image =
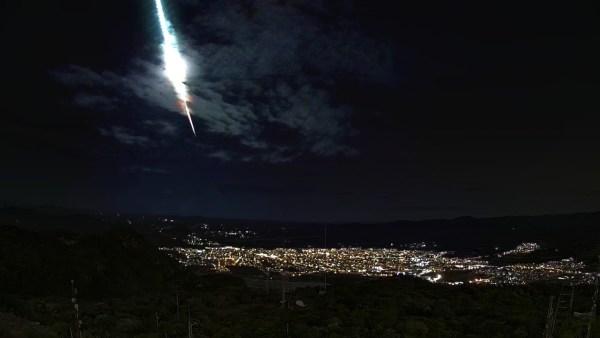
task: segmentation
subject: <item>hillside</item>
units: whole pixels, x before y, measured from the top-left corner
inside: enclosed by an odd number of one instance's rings
[[[0,231],[0,290],[7,293],[43,296],[67,296],[70,292],[70,280],[75,280],[78,287],[85,293],[87,298],[97,298],[112,297],[156,291],[164,287],[180,268],[171,259],[161,253],[138,233],[125,229],[116,229],[100,234],[78,234],[62,231],[44,232],[40,233],[25,230],[12,226],[1,226]]]

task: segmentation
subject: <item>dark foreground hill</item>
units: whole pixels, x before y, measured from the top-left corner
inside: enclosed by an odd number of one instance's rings
[[[87,298],[92,299],[140,294],[159,290],[171,281],[179,269],[179,266],[136,232],[126,229],[116,229],[100,234],[78,234],[61,231],[45,232],[41,233],[24,230],[13,226],[2,226],[0,230],[0,290],[7,293],[40,296],[67,296],[71,293],[70,281],[74,280],[80,289],[85,290]]]

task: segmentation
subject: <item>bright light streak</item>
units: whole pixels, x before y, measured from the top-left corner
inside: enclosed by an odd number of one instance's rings
[[[183,101],[185,110],[186,113],[190,123],[194,136],[196,136],[196,134],[193,122],[191,116],[189,108],[186,101]]]
[[[170,23],[167,19],[164,12],[161,0],[156,0],[156,6],[160,25],[163,37],[163,42],[162,46],[165,70],[165,73],[172,85],[182,110],[187,116],[195,137],[196,135],[195,130],[188,105],[190,98],[186,84],[187,72],[187,65],[180,52],[176,37]]]

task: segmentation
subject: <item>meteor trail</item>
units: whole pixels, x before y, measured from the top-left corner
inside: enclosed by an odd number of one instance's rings
[[[155,0],[158,17],[163,37],[163,44],[162,44],[165,73],[172,85],[180,105],[182,112],[186,114],[190,123],[194,136],[196,136],[195,130],[188,104],[190,97],[187,87],[185,83],[187,75],[187,65],[180,52],[176,37],[173,29],[170,23],[167,19],[164,12],[161,0]]]

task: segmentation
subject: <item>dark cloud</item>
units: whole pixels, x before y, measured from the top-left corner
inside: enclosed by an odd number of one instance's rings
[[[166,174],[170,172],[166,170],[159,168],[146,166],[140,165],[134,165],[129,167],[130,170],[135,173],[139,173],[158,174]]]
[[[211,153],[207,156],[217,158],[223,161],[232,161],[234,160],[234,156],[231,154],[227,152],[223,151],[218,151]]]
[[[98,130],[101,135],[113,138],[119,142],[126,145],[143,147],[144,148],[148,147],[155,146],[155,142],[154,142],[149,138],[145,136],[141,135],[136,135],[131,131],[123,127],[116,126],[106,127],[99,127]]]
[[[176,136],[180,131],[178,127],[172,123],[166,120],[148,120],[144,121],[144,125],[148,125],[151,129],[156,130],[157,133],[168,136]]]
[[[384,42],[369,38],[346,22],[325,22],[304,7],[266,2],[256,3],[249,12],[239,3],[235,3],[215,4],[196,18],[180,34],[192,73],[188,83],[194,96],[192,108],[196,120],[200,120],[198,132],[216,134],[235,140],[239,146],[207,144],[208,156],[226,160],[281,162],[289,161],[302,155],[329,156],[355,156],[359,152],[351,140],[359,133],[350,124],[354,110],[341,102],[333,103],[331,93],[340,78],[372,82],[385,82],[394,74],[391,52]],[[151,59],[135,60],[128,71],[121,73],[114,71],[96,71],[80,66],[74,66],[55,72],[55,78],[66,85],[76,86],[78,90],[72,99],[72,104],[83,107],[117,111],[134,98],[172,112],[177,112],[172,91],[156,55]],[[159,133],[173,134],[175,129],[165,129],[163,125],[156,125]]]

